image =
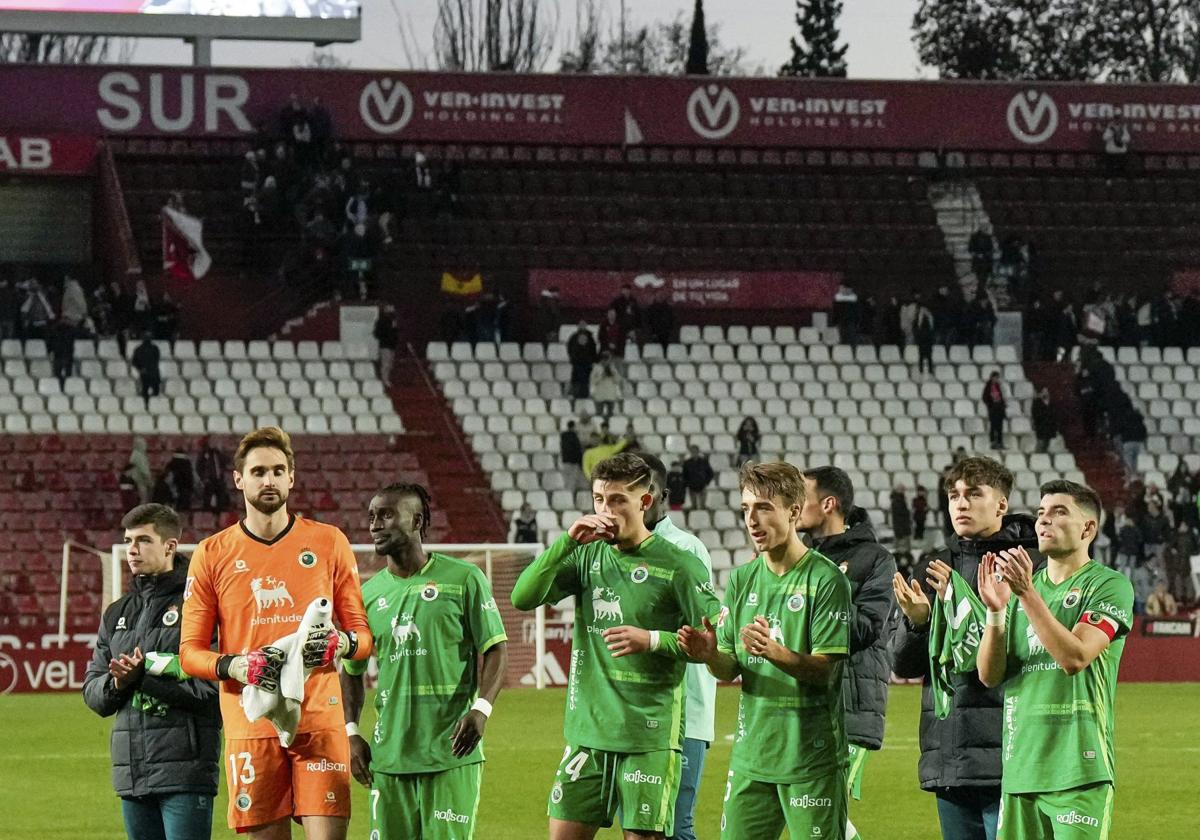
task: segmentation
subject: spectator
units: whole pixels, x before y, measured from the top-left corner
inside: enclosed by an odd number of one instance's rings
[[[54,327],[49,339],[49,350],[52,360],[53,374],[58,380],[61,390],[65,388],[65,380],[74,373],[75,349],[75,329],[64,320],[60,320]]]
[[[11,339],[18,337],[18,316],[21,309],[22,300],[17,286],[7,274],[0,274],[0,340]]]
[[[1068,358],[1077,342],[1078,332],[1078,324],[1074,309],[1070,302],[1063,300],[1061,290],[1057,290],[1054,294],[1054,299],[1057,303],[1056,311],[1055,344],[1059,360]]]
[[[240,185],[243,197],[243,202],[256,196],[262,182],[262,177],[260,158],[256,150],[246,151],[240,170]]]
[[[612,361],[606,354],[602,354],[598,364],[592,369],[590,384],[591,396],[596,405],[600,417],[611,418],[616,410],[617,403],[622,400],[622,380]]]
[[[565,487],[572,490],[587,489],[582,472],[583,444],[576,429],[576,422],[572,420],[567,423],[566,429],[560,433],[560,469],[563,475]]]
[[[1145,559],[1157,568],[1161,568],[1162,552],[1168,540],[1171,536],[1172,526],[1170,519],[1165,513],[1160,498],[1148,501],[1148,513],[1139,526],[1142,532],[1144,544],[1143,548]]]
[[[746,417],[740,425],[736,434],[736,439],[738,444],[737,463],[739,468],[749,460],[758,460],[760,456],[760,450],[761,436],[756,421],[750,417]]]
[[[684,472],[684,462],[679,459],[675,459],[671,466],[666,479],[668,494],[668,502],[672,510],[681,510],[686,502],[687,482]]]
[[[984,224],[975,230],[968,241],[968,250],[971,256],[972,270],[981,288],[990,279],[995,252],[995,242],[990,225]]]
[[[373,331],[373,335],[378,345],[378,362],[379,376],[385,385],[390,384],[391,378],[399,337],[394,314],[391,306],[385,306],[380,309]]]
[[[592,371],[598,355],[596,342],[585,322],[580,321],[577,330],[567,342],[567,352],[571,367],[570,396],[572,400],[589,398],[590,393],[590,383]]]
[[[839,341],[843,344],[856,345],[858,341],[861,313],[858,294],[849,286],[842,281],[835,293],[833,301],[833,320],[839,331]]]
[[[640,305],[633,294],[633,287],[629,284],[624,284],[618,296],[610,304],[610,308],[616,312],[617,322],[625,336],[634,335],[641,326],[641,312]],[[624,352],[623,344],[620,352],[613,352],[614,357],[623,358]]]
[[[690,455],[683,461],[682,470],[685,484],[688,491],[692,509],[699,509],[704,507],[704,494],[707,487],[714,478],[714,472],[706,455],[701,454],[699,447],[693,444],[688,447]]]
[[[899,345],[904,346],[914,343],[915,338],[914,332],[917,314],[920,308],[919,296],[913,294],[899,307],[899,317],[900,329],[903,335],[903,340]]]
[[[1132,579],[1132,571],[1142,560],[1144,542],[1142,532],[1134,520],[1125,511],[1120,511],[1117,516],[1116,569]]]
[[[153,309],[146,284],[143,280],[137,280],[133,299],[130,324],[132,329],[139,334],[151,333],[153,326]]]
[[[66,325],[74,330],[82,329],[88,318],[88,307],[86,295],[79,281],[68,275],[64,280],[61,313],[60,318]]]
[[[897,485],[892,492],[890,498],[890,516],[896,550],[902,552],[910,552],[913,529],[913,520],[903,485]]]
[[[135,349],[131,359],[132,366],[137,371],[139,378],[139,393],[149,407],[149,400],[151,396],[158,396],[161,392],[162,383],[160,370],[161,352],[152,339],[149,333],[146,333],[141,344]]]
[[[143,437],[138,436],[133,439],[131,452],[128,459],[128,465],[125,472],[136,486],[138,497],[141,503],[149,502],[151,494],[153,478],[147,451],[147,442]]]
[[[619,318],[618,311],[610,306],[606,313],[605,320],[600,324],[599,333],[599,348],[601,352],[606,352],[614,359],[623,359],[627,340],[627,333]]]
[[[55,319],[55,312],[40,284],[36,279],[30,279],[26,286],[26,297],[20,309],[20,318],[23,329],[22,335],[24,339],[45,339],[51,326]]]
[[[1140,455],[1147,438],[1147,431],[1143,416],[1135,409],[1131,407],[1117,419],[1115,431],[1116,435],[1121,441],[1121,453],[1126,472],[1127,480],[1137,475]]]
[[[196,480],[194,468],[188,454],[177,448],[160,475],[155,487],[154,502],[172,507],[180,511],[191,510],[196,488]]]
[[[217,514],[228,510],[230,502],[227,483],[229,472],[229,465],[224,453],[213,445],[207,436],[200,440],[200,449],[196,464],[196,469],[201,491],[201,507]]]
[[[1181,458],[1177,464],[1177,468],[1168,479],[1166,485],[1170,508],[1173,520],[1177,525],[1181,522],[1191,523],[1195,510],[1192,478],[1188,470],[1186,462]]]
[[[925,538],[926,522],[929,510],[927,492],[925,488],[917,485],[911,509],[913,524],[913,537],[919,542],[923,542]]]
[[[1146,615],[1153,617],[1166,617],[1173,616],[1179,613],[1178,603],[1169,590],[1166,583],[1160,581],[1146,602]]]
[[[563,319],[562,314],[560,294],[557,286],[542,290],[539,296],[534,320],[536,341],[547,342],[555,341]]]
[[[933,373],[932,357],[936,334],[934,316],[928,308],[920,304],[918,299],[918,308],[913,333],[914,338],[918,351],[918,373],[928,372],[931,377]]]
[[[972,348],[977,344],[994,345],[994,331],[997,320],[994,304],[984,288],[980,287],[972,304],[969,315],[972,329],[971,336],[967,342]]]
[[[675,322],[675,315],[669,301],[668,295],[664,292],[657,295],[645,311],[645,322],[651,337],[657,342],[663,346],[664,353],[674,334]]]
[[[951,295],[950,287],[943,285],[938,290],[930,306],[936,333],[936,342],[948,348],[954,341],[957,336],[957,330],[956,326],[961,316],[961,299]]]
[[[992,371],[982,391],[981,400],[987,412],[991,448],[999,450],[1004,449],[1003,434],[1003,428],[1006,417],[1006,403],[999,371]]]
[[[1037,440],[1036,451],[1040,453],[1047,453],[1053,439],[1059,434],[1057,422],[1050,400],[1048,387],[1041,388],[1031,406],[1032,424],[1034,433]]]
[[[333,135],[332,118],[329,111],[319,97],[313,97],[308,112],[308,116],[312,139],[313,150],[318,161],[324,158],[328,155]]]
[[[1186,521],[1177,523],[1170,542],[1164,552],[1164,560],[1165,578],[1171,591],[1182,600],[1188,601],[1192,599],[1191,586],[1191,558],[1200,551],[1200,544],[1193,530]]]
[[[152,309],[152,332],[155,339],[167,341],[173,347],[178,337],[180,319],[178,306],[173,300],[168,293],[164,292],[158,302]]]
[[[1109,174],[1122,174],[1127,170],[1131,140],[1131,135],[1128,127],[1121,121],[1112,121],[1105,127],[1102,137],[1104,148],[1104,154],[1105,164]]]
[[[510,541],[517,543],[538,543],[538,531],[536,514],[531,506],[527,503],[523,503],[519,511],[515,513],[513,517]]]
[[[900,308],[896,296],[891,296],[888,300],[880,304],[875,311],[872,330],[873,334],[873,341],[877,350],[884,345],[897,345],[902,348],[905,344],[903,331],[900,322]]]
[[[1130,576],[1134,591],[1134,612],[1139,615],[1144,615],[1146,603],[1152,593],[1155,586],[1155,576],[1152,564],[1147,561],[1134,567]]]

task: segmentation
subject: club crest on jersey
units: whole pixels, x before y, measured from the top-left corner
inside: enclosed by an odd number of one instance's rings
[[[381,840],[381,835],[379,829],[375,829],[371,831],[369,836],[369,840]]]
[[[309,549],[305,549],[298,555],[298,563],[304,568],[313,568],[316,564],[318,559],[316,553]]]
[[[253,578],[250,585],[255,599],[256,612],[273,607],[280,607],[285,604],[294,607],[295,603],[284,582],[268,575],[266,578]]]
[[[790,612],[799,612],[804,606],[805,600],[803,594],[795,593],[787,600],[787,607]]]
[[[245,812],[249,810],[252,804],[252,799],[249,794],[243,791],[239,793],[235,800],[235,807],[240,811]]]
[[[173,626],[178,623],[180,615],[178,607],[172,605],[164,614],[162,620],[164,626]]]
[[[553,785],[550,797],[552,803],[558,804],[563,799],[563,792],[561,783],[556,783]]]
[[[437,599],[439,595],[439,588],[435,582],[429,582],[421,591],[421,598],[427,602],[431,602]]]
[[[635,583],[643,583],[648,579],[649,575],[648,567],[644,564],[643,564],[636,567],[631,574],[631,580]]]
[[[1076,588],[1069,591],[1064,598],[1062,603],[1064,607],[1069,609],[1077,606],[1081,598],[1081,594],[1080,589]]]

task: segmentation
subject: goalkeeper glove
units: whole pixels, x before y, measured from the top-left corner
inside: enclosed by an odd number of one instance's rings
[[[216,669],[219,680],[233,679],[248,685],[252,685],[269,692],[278,691],[281,671],[287,655],[282,650],[271,645],[244,655],[223,655],[218,660]]]
[[[308,635],[303,647],[303,663],[306,670],[327,666],[336,658],[353,656],[357,649],[357,638],[355,632],[348,633],[332,629],[313,629]]]

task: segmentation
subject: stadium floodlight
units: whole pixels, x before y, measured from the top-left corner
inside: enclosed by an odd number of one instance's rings
[[[424,544],[425,552],[438,552],[474,563],[485,573],[505,621],[508,637],[509,685],[533,683],[539,688],[546,687],[548,660],[546,653],[546,607],[539,607],[531,616],[511,608],[511,592],[521,571],[545,549],[541,543],[502,543],[456,544]],[[123,593],[129,577],[126,561],[127,546],[115,543],[106,561],[101,604],[102,609]],[[376,554],[374,545],[356,544],[351,546],[357,560],[361,579],[365,581],[385,567],[385,561]],[[64,634],[71,548],[83,548],[94,553],[101,553],[73,543],[64,544],[60,633]],[[195,544],[178,545],[179,553],[190,556],[196,548]]]
[[[361,37],[361,8],[359,0],[0,0],[0,31],[6,32],[164,38],[308,41],[320,44],[358,41]]]

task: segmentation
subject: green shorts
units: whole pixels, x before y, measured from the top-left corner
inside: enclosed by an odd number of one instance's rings
[[[721,823],[721,840],[773,840],[780,837],[785,825],[791,838],[832,838],[839,840],[845,835],[847,818],[847,790],[845,769],[811,782],[795,783],[773,783],[754,780],[729,770]]]
[[[1068,790],[1053,792],[1010,794],[1002,794],[998,823],[998,840],[1108,840],[1111,828],[1114,788],[1109,782],[1104,782]]]
[[[861,789],[866,761],[871,751],[863,747],[853,744],[849,744],[849,768],[847,778],[848,794],[856,800],[861,800]]]
[[[370,840],[469,840],[475,836],[476,816],[479,802],[483,763],[479,762],[435,773],[421,774],[391,774],[374,772],[369,798],[371,822]]]
[[[557,770],[549,799],[547,815],[555,819],[606,827],[611,826],[618,806],[621,810],[622,829],[672,834],[674,809],[679,787],[681,770],[681,752],[674,750],[663,750],[644,753],[618,753],[569,745]]]

